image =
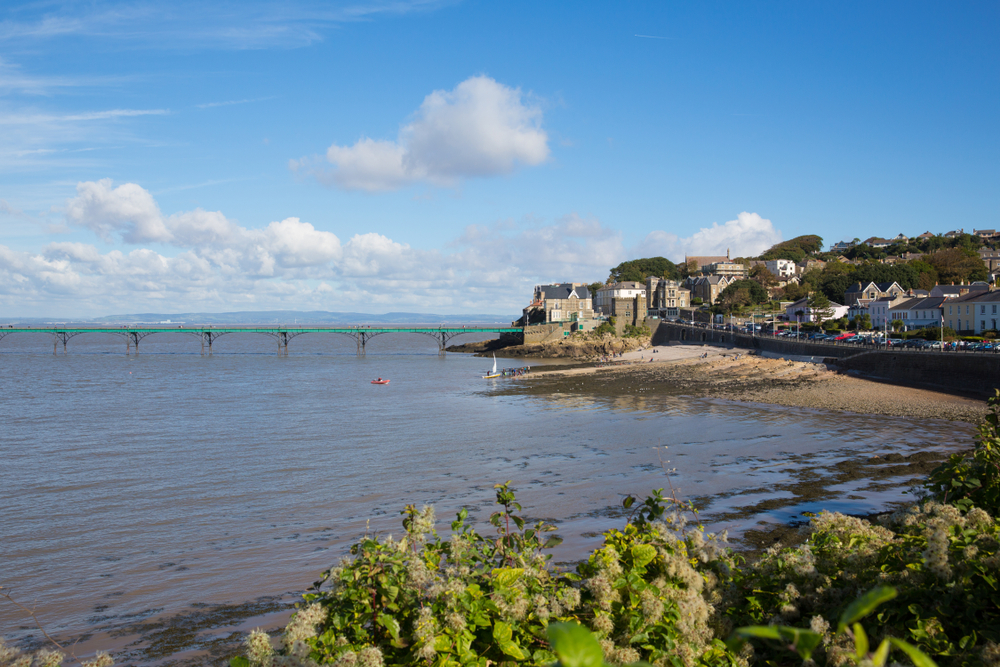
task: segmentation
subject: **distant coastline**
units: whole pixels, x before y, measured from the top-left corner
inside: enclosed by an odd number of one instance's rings
[[[111,315],[89,318],[55,316],[49,317],[0,317],[0,323],[6,324],[79,323],[150,324],[154,323],[255,324],[383,324],[508,323],[517,318],[509,315],[487,314],[448,314],[393,312],[378,314],[352,312],[273,310],[269,311],[236,311],[221,313],[191,312],[183,313],[136,313]]]

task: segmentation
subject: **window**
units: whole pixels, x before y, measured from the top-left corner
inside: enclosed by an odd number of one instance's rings
[[[953,314],[952,313],[952,307],[953,306],[949,305],[949,315]]]
[[[981,314],[985,314],[986,313],[986,309],[985,305],[981,305]]]
[[[996,314],[997,312],[997,305],[993,305],[992,308],[992,314]]]
[[[985,320],[981,321],[981,331],[986,329],[985,322]]]

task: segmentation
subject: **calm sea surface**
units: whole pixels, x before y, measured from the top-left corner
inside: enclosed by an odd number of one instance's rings
[[[248,333],[221,337],[212,356],[202,356],[197,338],[165,333],[144,339],[139,356],[126,357],[119,338],[89,334],[69,341],[69,355],[53,355],[51,336],[13,334],[0,344],[0,585],[34,608],[48,629],[64,636],[97,633],[102,648],[121,648],[127,640],[105,634],[117,624],[181,613],[205,604],[234,603],[303,590],[366,529],[399,532],[399,511],[406,503],[433,503],[443,524],[463,505],[483,522],[491,510],[494,483],[512,479],[528,516],[556,520],[565,539],[556,560],[574,560],[599,543],[598,532],[622,523],[615,510],[622,496],[669,485],[662,467],[678,468],[669,482],[685,497],[710,498],[705,517],[764,500],[808,466],[821,475],[839,460],[878,453],[957,448],[970,443],[971,426],[946,422],[847,415],[680,397],[601,399],[572,394],[514,398],[499,393],[504,382],[532,382],[531,377],[489,382],[480,377],[493,361],[457,354],[439,356],[433,340],[416,335],[384,335],[370,341],[367,357],[356,357],[352,340],[334,335],[306,335],[290,342],[290,357],[276,356],[272,339]],[[843,485],[824,508],[867,513],[906,496],[860,484]],[[819,506],[803,504],[719,526],[737,533],[761,521],[783,521]],[[23,640],[30,624],[11,605],[0,605],[0,635]],[[376,376],[392,378],[388,387],[369,384]],[[520,366],[526,362],[500,359],[500,366]]]

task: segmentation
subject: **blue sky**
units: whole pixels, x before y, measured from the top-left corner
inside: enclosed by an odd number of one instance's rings
[[[0,309],[7,316],[88,316],[122,312],[267,309],[517,313],[537,282],[603,280],[613,264],[638,256],[759,252],[776,241],[816,232],[826,240],[1000,227],[1000,48],[1000,4],[989,3],[851,2],[834,3],[352,2],[94,2],[7,2],[0,5]]]

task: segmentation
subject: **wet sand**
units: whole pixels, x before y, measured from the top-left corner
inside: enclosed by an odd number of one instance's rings
[[[533,381],[512,388],[511,393],[543,394],[556,392],[583,393],[603,395],[636,392],[684,395],[863,414],[942,419],[978,423],[987,414],[985,401],[940,392],[891,384],[840,373],[808,357],[786,358],[749,354],[743,350],[708,346],[676,345],[651,347],[615,357],[609,364],[592,364],[533,372]]]

